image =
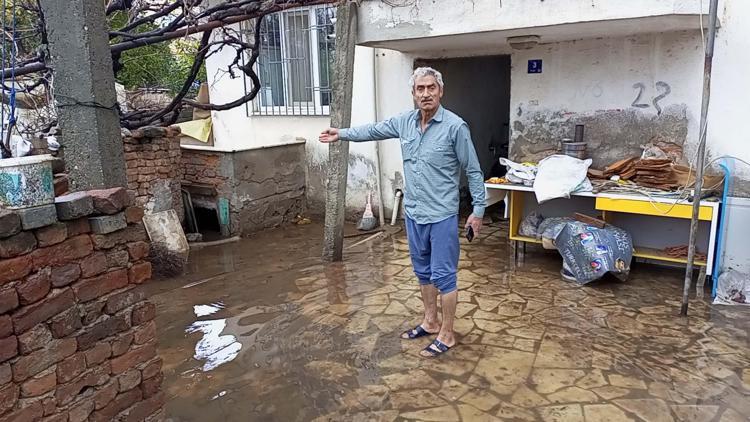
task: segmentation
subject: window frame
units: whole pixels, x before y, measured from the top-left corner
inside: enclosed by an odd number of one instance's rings
[[[273,97],[273,88],[262,84],[257,96],[246,105],[247,116],[271,117],[275,116],[282,117],[298,116],[303,117],[330,116],[330,108],[332,67],[327,64],[328,78],[328,86],[321,86],[322,76],[320,43],[321,39],[321,29],[330,26],[325,24],[319,25],[317,10],[333,10],[334,15],[331,24],[335,21],[335,8],[328,5],[317,5],[291,10],[286,10],[274,13],[278,18],[278,32],[280,33],[281,71],[283,94],[284,102],[288,105],[263,105],[265,96],[264,89],[268,89]],[[308,19],[308,27],[303,29],[299,33],[308,33],[309,63],[308,69],[312,86],[306,86],[303,88],[311,93],[312,101],[294,101],[290,83],[292,79],[291,61],[297,57],[290,58],[289,51],[287,16],[306,15]],[[261,72],[261,58],[259,58],[254,68],[262,83]],[[246,74],[244,82],[246,93],[252,84]],[[328,93],[329,105],[323,104],[324,92]],[[251,30],[243,30],[243,34],[252,34]],[[248,23],[247,27],[252,27],[252,23]]]

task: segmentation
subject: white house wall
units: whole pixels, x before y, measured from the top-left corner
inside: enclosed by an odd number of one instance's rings
[[[409,42],[423,43],[424,48],[406,52],[356,47],[352,123],[356,125],[390,117],[413,107],[407,82],[416,58],[457,57],[487,54],[486,44],[451,52],[432,49],[435,36],[459,36],[486,30],[488,24],[520,27],[547,19],[551,25],[588,19],[621,19],[646,15],[683,15],[689,17],[694,29],[612,37],[605,29],[596,36],[580,40],[544,43],[530,50],[512,50],[503,39],[491,50],[511,54],[511,153],[515,158],[534,159],[549,153],[559,138],[572,136],[575,123],[586,124],[586,139],[598,166],[637,152],[640,146],[650,141],[672,142],[685,148],[687,158],[692,158],[698,138],[703,62],[702,43],[697,16],[691,16],[701,10],[698,1],[639,0],[635,2],[562,0],[534,6],[547,11],[539,15],[519,13],[531,5],[518,0],[502,2],[504,13],[489,11],[501,2],[486,0],[467,2],[438,1],[439,6],[425,7],[426,1],[418,0],[419,8],[390,8],[375,2],[364,1],[360,17],[360,36],[388,30],[378,38],[424,36]],[[750,2],[743,0],[721,0],[720,27],[717,37],[708,143],[709,156],[733,155],[750,161],[750,141],[740,125],[750,112],[743,95],[750,92],[750,80],[746,75],[750,62],[750,26]],[[308,159],[307,195],[313,209],[322,210],[328,150],[316,140],[321,129],[329,125],[329,117],[295,117],[247,116],[244,106],[230,111],[213,113],[216,149],[228,151],[273,146],[304,138]],[[347,209],[359,212],[368,191],[376,192],[375,143],[352,144]],[[381,184],[386,214],[390,216],[394,190],[404,188],[400,146],[396,140],[380,142]],[[207,62],[213,102],[231,100],[244,91],[243,78],[211,78],[234,57],[231,51],[212,56]],[[750,169],[737,163],[737,171],[744,181],[736,185],[736,192],[750,196]],[[543,59],[543,74],[527,74],[527,60]],[[560,14],[548,12],[553,4]],[[408,25],[422,25],[418,32]]]
[[[542,45],[530,50],[517,51],[512,54],[511,93],[511,158],[536,161],[555,151],[561,138],[573,138],[575,124],[584,124],[589,152],[598,168],[628,156],[640,155],[642,145],[652,142],[666,142],[682,148],[688,140],[696,140],[700,111],[703,55],[699,31],[634,36],[625,38],[584,40]],[[527,74],[527,62],[534,59],[542,59],[543,73]]]
[[[312,211],[322,211],[325,198],[325,182],[328,159],[328,147],[318,142],[319,133],[330,124],[330,116],[270,116],[248,115],[245,106],[226,111],[212,112],[215,150],[230,152],[271,147],[299,141],[306,141],[307,170],[308,174],[307,194]],[[379,203],[377,194],[375,148],[374,143],[351,143],[350,151],[349,191],[347,197],[347,207],[350,212],[361,212],[368,192],[372,192],[375,210]],[[368,123],[375,120],[373,49],[365,47],[357,47],[355,57],[354,87],[352,125]],[[212,103],[222,103],[234,100],[245,93],[245,79],[241,76],[234,79],[222,71],[234,58],[233,50],[227,49],[210,57],[206,64],[209,77],[210,96]],[[386,195],[388,204],[393,193]],[[400,84],[406,88],[406,80]]]
[[[464,1],[446,0],[417,0],[405,2],[403,6],[393,7],[389,3],[374,0],[363,2],[360,14],[359,42],[368,45],[385,47],[388,42],[398,43],[408,49],[415,45],[404,41],[412,39],[418,40],[468,34],[479,36],[496,32],[563,27],[570,24],[606,22],[610,29],[627,30],[627,25],[621,27],[618,23],[638,19],[641,25],[651,25],[654,21],[648,18],[660,18],[661,27],[679,28],[685,23],[681,18],[708,11],[708,1],[703,1],[703,9],[699,0],[566,0],[542,1],[520,0],[468,0]],[[561,31],[541,32],[552,37],[566,37],[571,35]],[[530,35],[526,33],[512,33],[509,35]]]
[[[708,142],[708,157],[715,158],[725,155],[735,156],[750,163],[750,136],[745,129],[745,123],[750,115],[750,106],[746,98],[750,92],[750,78],[747,73],[750,67],[750,27],[750,2],[743,0],[727,0],[720,2],[722,26],[718,31],[712,77],[712,93],[709,111]],[[735,161],[737,178],[735,185],[735,193],[744,196],[750,196],[750,166]]]

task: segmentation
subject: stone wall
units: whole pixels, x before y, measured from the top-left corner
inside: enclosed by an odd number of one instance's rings
[[[123,139],[125,154],[128,183],[128,189],[135,194],[135,204],[143,208],[148,214],[172,209],[176,211],[181,220],[185,217],[182,201],[181,184],[183,170],[181,165],[180,132],[179,127],[174,126],[169,128],[155,127],[146,127],[132,131],[123,131]]]
[[[223,201],[228,204],[228,235],[244,235],[264,229],[276,227],[304,212],[306,208],[305,189],[305,158],[304,143],[295,143],[287,145],[234,152],[219,152],[200,150],[183,149],[182,158],[184,171],[183,186],[190,191],[196,206],[217,210],[217,214],[221,223],[222,218],[219,204]]]
[[[17,211],[0,210],[0,421],[70,421],[155,420],[163,417],[163,404],[161,359],[157,357],[154,318],[155,309],[138,286],[151,278],[151,264],[146,260],[149,253],[148,237],[141,221],[143,210],[137,207],[127,207],[130,198],[123,188],[77,193],[57,198],[56,204]]]

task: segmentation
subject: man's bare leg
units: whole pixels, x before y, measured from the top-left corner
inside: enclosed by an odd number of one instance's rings
[[[454,330],[454,323],[457,304],[458,292],[454,291],[447,294],[441,295],[442,315],[443,318],[437,340],[449,347],[453,347],[456,343],[456,340]],[[433,355],[428,352],[423,350],[420,354],[424,357],[430,357]],[[435,347],[434,345],[429,347]]]
[[[437,333],[440,329],[440,324],[437,313],[437,298],[439,291],[433,284],[421,284],[420,287],[422,300],[424,308],[424,317],[421,326],[427,333]],[[405,339],[409,339],[409,337],[411,330],[402,334],[401,338]]]
[[[420,286],[422,299],[424,307],[424,318],[421,326],[427,331],[431,333],[439,332],[440,327],[440,323],[438,319],[437,304],[438,290],[433,284],[425,284]]]

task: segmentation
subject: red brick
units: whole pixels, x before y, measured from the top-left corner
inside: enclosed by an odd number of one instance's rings
[[[119,293],[113,295],[108,298],[104,309],[107,314],[114,314],[137,303],[145,300],[146,298],[145,292],[140,287],[135,289],[132,289]]]
[[[112,291],[126,286],[128,282],[127,270],[123,269],[109,272],[93,278],[85,279],[79,281],[73,284],[72,288],[78,298],[82,302],[86,302],[100,297]]]
[[[81,261],[80,265],[81,273],[81,277],[86,278],[94,277],[103,273],[107,270],[107,262],[106,255],[101,252],[97,252],[87,257]]]
[[[142,374],[142,379],[146,380],[151,378],[161,373],[162,365],[163,362],[161,358],[157,357],[143,365],[141,370]]]
[[[133,309],[131,319],[131,324],[134,326],[143,324],[154,319],[156,311],[154,303],[148,302],[137,306]]]
[[[131,261],[135,262],[143,259],[148,257],[150,250],[150,244],[146,242],[134,242],[127,245],[127,246]]]
[[[94,412],[89,419],[92,422],[109,422],[115,420],[115,416],[141,400],[142,396],[140,389],[134,389],[118,395],[107,405],[101,409]]]
[[[23,232],[5,239],[0,239],[0,259],[5,259],[27,254],[35,249],[37,245],[37,240],[31,232]]]
[[[31,255],[26,255],[10,259],[0,259],[0,286],[11,281],[21,279],[30,273],[32,268],[32,260]]]
[[[105,338],[112,336],[129,329],[130,327],[126,320],[121,316],[112,316],[101,320],[94,325],[83,328],[77,338],[79,350],[87,350],[91,348],[99,341]]]
[[[22,356],[12,364],[13,378],[15,382],[21,382],[41,372],[55,364],[70,356],[76,352],[76,342],[74,338],[67,339],[55,340],[49,343],[45,349],[38,350],[26,356]]]
[[[50,280],[51,276],[51,269],[47,267],[32,275],[27,277],[25,281],[21,281],[16,285],[19,301],[21,305],[28,305],[36,302],[44,298],[49,292],[51,288],[51,284]]]
[[[163,381],[163,375],[164,374],[160,373],[155,376],[149,379],[142,381],[141,386],[143,397],[150,397],[156,394],[161,390],[161,386]]]
[[[103,386],[97,388],[92,398],[94,403],[95,410],[101,409],[110,403],[116,396],[118,392],[118,383],[116,379],[112,378],[108,383]]]
[[[73,237],[77,236],[81,234],[87,234],[91,232],[91,228],[87,216],[73,221],[66,222],[67,226],[67,232],[69,237]]]
[[[125,214],[127,223],[130,224],[137,223],[141,222],[144,215],[144,211],[142,207],[130,207],[125,210]]]
[[[53,180],[53,186],[54,194],[56,197],[65,195],[69,190],[69,178],[67,174],[61,174],[56,174]]]
[[[141,382],[141,372],[135,368],[129,370],[117,377],[118,383],[118,388],[119,392],[123,392],[128,391],[139,386]]]
[[[92,387],[104,385],[110,378],[109,374],[110,370],[108,363],[91,369],[81,375],[72,382],[59,386],[55,392],[55,396],[60,406],[64,406],[70,403],[79,395],[81,391],[88,387]]]
[[[35,234],[39,247],[45,247],[58,244],[64,241],[68,236],[67,225],[64,223],[58,223],[36,230]]]
[[[101,342],[94,345],[94,347],[84,352],[86,364],[87,367],[95,366],[103,362],[109,358],[112,355],[111,346],[108,342]]]
[[[84,326],[90,325],[98,320],[103,314],[103,309],[105,305],[105,299],[94,301],[84,304],[83,303],[80,307],[82,319],[82,322]]]
[[[64,287],[79,279],[81,275],[81,270],[79,264],[75,263],[65,265],[53,268],[51,274],[50,281],[53,287]]]
[[[152,273],[152,267],[150,262],[143,262],[136,264],[130,268],[129,273],[129,282],[133,284],[140,284],[151,279]]]
[[[55,389],[57,382],[57,378],[54,367],[51,367],[24,382],[21,386],[21,393],[22,397],[35,397],[40,396]]]
[[[149,416],[159,411],[164,406],[164,397],[162,392],[145,400],[139,402],[123,413],[124,418],[120,420],[123,422],[138,422],[142,421]]]
[[[73,333],[82,327],[81,317],[78,309],[75,307],[53,318],[50,324],[50,329],[54,338],[60,338],[65,337]]]
[[[47,416],[55,414],[57,411],[57,403],[56,399],[52,395],[52,393],[48,393],[47,395],[40,397],[25,398],[19,399],[19,407],[24,407],[32,405],[34,402],[39,401],[42,403],[43,409],[43,415]]]
[[[12,321],[9,315],[0,315],[0,338],[9,337],[13,332],[13,326]]]
[[[3,422],[30,422],[39,420],[43,415],[43,406],[41,401],[37,401],[26,407],[21,408],[11,413],[4,416]]]
[[[14,384],[8,384],[0,387],[0,415],[13,408],[16,404],[18,400],[19,396],[19,387]],[[2,419],[4,421],[8,419]]]
[[[16,334],[20,334],[35,326],[37,324],[46,321],[50,318],[74,306],[75,302],[74,294],[69,288],[59,290],[54,290],[43,300],[26,307],[21,308],[13,316],[14,325]]]
[[[110,249],[116,246],[138,241],[144,241],[148,240],[148,235],[142,222],[137,224],[133,224],[122,230],[110,234],[102,235],[92,235],[91,238],[94,246],[96,250]]]
[[[46,324],[39,323],[31,329],[23,333],[18,336],[19,346],[20,353],[26,355],[36,350],[38,350],[48,345],[53,339],[52,335]]]
[[[18,342],[16,336],[11,336],[0,339],[0,363],[4,362],[18,355]]]
[[[121,250],[111,250],[106,253],[107,259],[107,265],[109,269],[122,268],[127,268],[129,261],[129,253],[125,249]]]
[[[12,380],[12,372],[11,368],[10,363],[3,363],[5,364],[0,364],[0,386],[4,385]]]
[[[13,310],[14,309],[19,306],[17,294],[14,286],[12,283],[10,286],[4,287],[0,287],[0,314],[3,314]]]
[[[95,404],[93,398],[85,398],[81,402],[70,408],[67,422],[83,422],[87,421],[89,416],[94,410],[94,406]]]
[[[130,202],[128,194],[124,188],[116,187],[116,188],[88,191],[87,193],[92,197],[94,204],[94,208],[97,213],[110,215],[118,213],[128,206]]]
[[[156,325],[155,321],[151,321],[151,322],[137,327],[134,331],[134,344],[138,345],[142,345],[156,340]]]
[[[93,247],[91,239],[88,235],[79,235],[56,245],[49,247],[38,249],[31,254],[35,267],[39,268],[48,266],[63,265],[87,256],[93,251]]]
[[[156,356],[156,349],[154,345],[147,345],[132,350],[124,355],[111,359],[112,373],[116,375],[124,372],[131,368],[134,368],[140,364],[148,361]]]
[[[111,344],[112,348],[112,356],[115,357],[125,354],[130,348],[132,344],[134,339],[134,335],[132,332],[128,332],[119,336],[119,337],[113,340]]]
[[[85,355],[82,351],[69,357],[58,363],[57,367],[56,378],[59,383],[64,384],[74,379],[84,372],[87,368]]]
[[[50,416],[44,418],[39,422],[67,422],[69,421],[69,417],[68,413],[61,413]]]

